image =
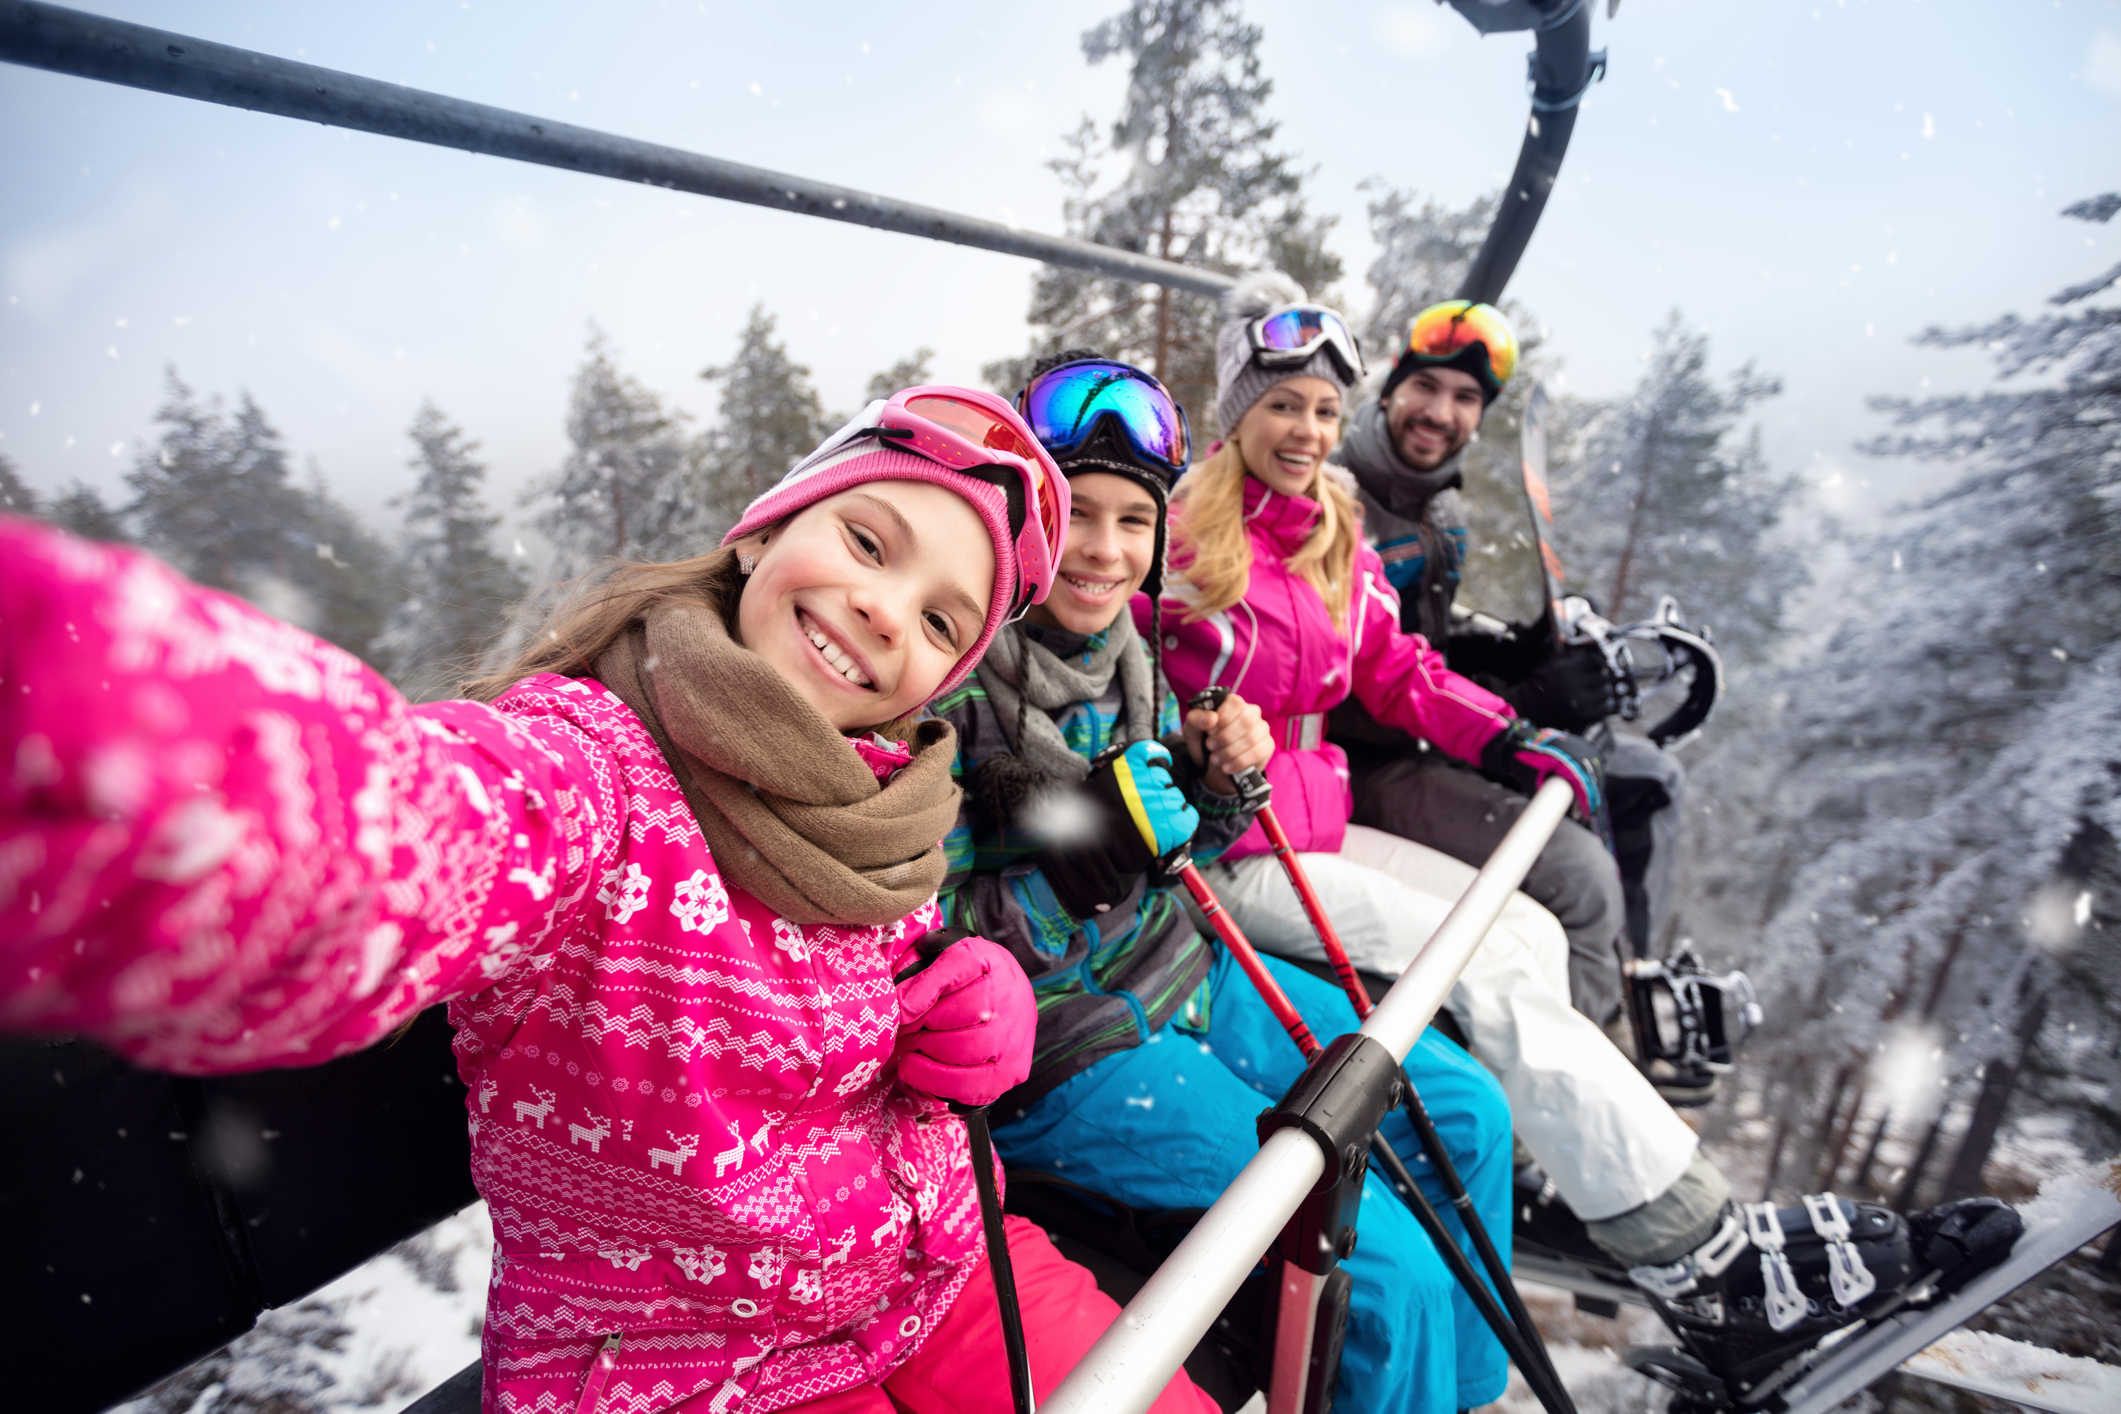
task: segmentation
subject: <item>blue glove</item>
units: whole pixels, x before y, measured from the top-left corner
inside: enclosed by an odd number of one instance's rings
[[[1171,752],[1159,741],[1145,740],[1133,743],[1105,765],[1126,814],[1154,858],[1159,858],[1190,842],[1199,825],[1199,816],[1173,781]],[[1085,787],[1096,789],[1103,772],[1094,770]]]
[[[1080,837],[1049,844],[1039,855],[1039,864],[1061,905],[1077,919],[1090,919],[1124,902],[1142,876],[1164,856],[1190,842],[1200,818],[1173,780],[1170,753],[1161,742],[1143,739],[1101,759],[1080,787],[1090,818]]]

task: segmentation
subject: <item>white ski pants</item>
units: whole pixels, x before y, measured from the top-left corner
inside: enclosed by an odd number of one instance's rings
[[[1578,1217],[1588,1222],[1620,1216],[1663,1194],[1686,1171],[1698,1139],[1601,1029],[1569,1004],[1567,936],[1550,913],[1521,893],[1514,895],[1446,1000],[1474,1055],[1500,1080],[1510,1103],[1515,1130]],[[1417,954],[1476,875],[1473,868],[1423,845],[1367,827],[1350,826],[1339,854],[1300,853],[1302,865],[1357,968],[1396,977]],[[1214,866],[1208,874],[1218,896],[1257,947],[1286,956],[1323,960],[1323,951],[1283,868],[1270,854]]]

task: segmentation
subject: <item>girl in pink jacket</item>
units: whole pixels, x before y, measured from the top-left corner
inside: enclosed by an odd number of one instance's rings
[[[474,1173],[497,1233],[483,1344],[487,1411],[1009,1409],[1009,1392],[963,1128],[943,1102],[986,1103],[1026,1077],[1036,1017],[1027,981],[1003,948],[969,937],[900,983],[938,917],[933,898],[957,804],[950,728],[912,714],[969,671],[1000,624],[1047,589],[1067,516],[1067,485],[1004,403],[968,389],[915,389],[874,405],[750,507],[719,550],[675,564],[620,567],[465,700],[414,707],[351,656],[140,556],[0,517],[0,1027],[89,1033],[141,1063],[192,1074],[318,1063],[377,1042],[431,1004],[447,1001],[468,1102]],[[1049,1390],[1117,1311],[1028,1224],[1010,1220],[1036,1386]],[[1157,1408],[1213,1409],[1181,1373]]]
[[[1597,770],[1583,743],[1521,723],[1501,699],[1448,669],[1436,648],[1400,627],[1397,595],[1360,532],[1358,504],[1325,460],[1337,440],[1342,399],[1361,373],[1360,353],[1336,313],[1310,303],[1295,282],[1271,272],[1239,282],[1218,337],[1218,409],[1227,440],[1180,483],[1173,501],[1173,554],[1184,584],[1165,606],[1165,669],[1180,697],[1220,683],[1259,705],[1274,732],[1273,805],[1358,967],[1395,976],[1419,951],[1473,875],[1464,864],[1400,837],[1348,823],[1352,806],[1345,755],[1324,737],[1326,713],[1353,695],[1377,722],[1529,790],[1551,773],[1567,779],[1587,820],[1600,816]],[[1517,895],[1446,1001],[1472,1052],[1503,1083],[1516,1130],[1580,1218],[1613,1219],[1673,1191],[1689,1195],[1685,1219],[1714,1220],[1728,1187],[1696,1154],[1696,1137],[1601,1030],[1569,1004],[1567,939],[1550,913]],[[1323,958],[1310,924],[1256,826],[1208,871],[1220,898],[1259,946],[1292,956]]]

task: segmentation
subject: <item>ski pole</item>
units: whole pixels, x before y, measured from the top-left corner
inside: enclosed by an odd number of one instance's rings
[[[1515,1326],[1446,1228],[1398,1154],[1375,1135],[1371,1147],[1392,1184],[1513,1363],[1517,1365],[1548,1414],[1577,1414],[1572,1402],[1548,1363],[1531,1352],[1545,1353]],[[1201,909],[1218,938],[1237,961],[1261,997],[1309,1062],[1323,1049],[1245,935],[1214,894],[1183,845],[1164,861],[1165,870],[1176,873]]]
[[[1544,1342],[1478,1212],[1415,1087],[1409,1083],[1404,1090],[1403,1107],[1423,1149],[1467,1231],[1519,1335],[1553,1389],[1560,1394],[1562,1409],[1573,1410]],[[1260,769],[1254,767],[1236,780],[1241,799],[1258,802],[1255,816],[1301,902],[1329,963],[1360,1020],[1366,1019],[1374,1008],[1369,995],[1269,801],[1271,792]],[[1426,1229],[1429,1225],[1422,1210],[1429,1206],[1399,1156],[1379,1136],[1372,1146],[1393,1182]],[[1201,690],[1188,703],[1188,708],[1218,709],[1229,696],[1229,689],[1218,685]],[[1262,966],[1253,981],[1280,990]],[[1480,1286],[1476,1276],[1469,1286],[1469,1295]],[[1307,1061],[1316,1047],[1315,1039],[1306,1050]],[[1526,1367],[1528,1382],[1537,1383],[1530,1368]],[[1438,1233],[1431,1231],[1432,1241],[1438,1241]]]
[[[1513,1321],[1557,1385],[1560,1379],[1533,1321],[1417,1091],[1410,1085],[1404,1093],[1403,1109]],[[1326,956],[1359,1019],[1366,1019],[1373,1008],[1370,997],[1270,805],[1261,805],[1257,817],[1315,929]]]
[[[1015,1414],[1035,1414],[1035,1399],[1020,1306],[993,1165],[993,1146],[985,1106],[966,1106],[953,1101],[950,1108],[965,1119],[986,1246],[997,1298]]]
[[[1557,1386],[1560,1379],[1533,1321],[1417,1091],[1411,1085],[1405,1091],[1402,1106],[1425,1153],[1457,1212],[1514,1325]],[[1258,818],[1313,923],[1322,947],[1359,1019],[1367,1018],[1373,1008],[1368,994],[1271,808],[1262,806]]]
[[[1021,1311],[993,1161],[993,1144],[985,1105],[976,1106],[953,1100],[948,1103],[952,1113],[964,1119],[990,1271],[995,1287],[1015,1414],[1035,1414],[1035,1401]],[[928,966],[951,945],[969,935],[962,930],[936,929],[921,938],[914,946],[920,960],[894,977],[894,985],[903,984]]]

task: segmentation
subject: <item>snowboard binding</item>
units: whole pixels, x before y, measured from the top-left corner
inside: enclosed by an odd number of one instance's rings
[[[1685,942],[1668,959],[1634,958],[1623,963],[1629,1016],[1639,1065],[1668,1102],[1679,1108],[1704,1106],[1716,1098],[1722,1077],[1732,1069],[1734,1053],[1764,1016],[1749,979],[1741,970],[1718,975],[1708,971]]]

